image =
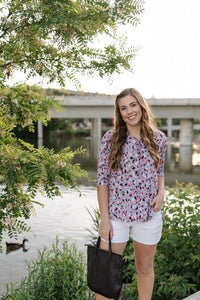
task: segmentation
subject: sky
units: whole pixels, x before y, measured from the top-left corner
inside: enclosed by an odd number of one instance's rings
[[[111,85],[107,79],[101,79],[95,75],[94,78],[80,77],[82,85],[83,92],[94,92],[108,94],[117,94],[125,88],[133,87],[139,90],[145,98],[200,98],[200,19],[199,15],[200,9],[200,0],[146,0],[144,4],[144,10],[140,17],[140,24],[135,27],[127,25],[126,30],[128,38],[128,44],[140,48],[132,65],[134,73],[126,71],[122,74],[118,75],[114,75]],[[66,89],[75,89],[72,83],[66,81]],[[49,87],[58,87],[55,83]],[[44,87],[48,86],[44,82]],[[121,31],[125,29],[120,28]]]

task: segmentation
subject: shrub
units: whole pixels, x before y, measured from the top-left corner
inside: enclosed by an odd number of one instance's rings
[[[85,271],[86,269],[83,253],[77,251],[74,244],[69,246],[67,241],[63,241],[61,250],[59,247],[59,242],[56,238],[56,243],[52,245],[52,249],[48,250],[45,247],[43,251],[38,251],[39,254],[37,259],[30,262],[31,263],[25,262],[28,269],[28,275],[21,282],[19,286],[15,286],[11,283],[7,288],[7,292],[3,299],[25,300],[29,299],[34,300],[58,299],[63,300],[85,300],[94,299],[90,291],[87,286]]]
[[[96,245],[97,241],[97,236],[96,234],[98,231],[100,223],[100,213],[99,209],[93,208],[93,209],[91,212],[88,208],[87,210],[92,220],[93,224],[91,229],[87,229],[87,230],[89,233],[89,238],[90,242],[92,245]]]
[[[165,217],[164,221],[162,239],[158,245],[154,263],[155,271],[155,281],[152,299],[157,300],[175,300],[182,299],[186,297],[200,289],[200,212],[200,195],[196,185],[188,184],[186,185],[177,183],[176,188],[168,188],[166,191],[166,198],[163,205],[163,212]],[[136,271],[134,263],[134,256],[132,253],[132,243],[130,243],[126,250],[128,264],[125,265],[124,272],[124,278],[130,282],[131,278],[131,282],[125,292],[128,299],[137,299],[137,290]]]

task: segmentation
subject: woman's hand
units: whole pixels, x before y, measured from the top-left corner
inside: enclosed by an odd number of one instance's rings
[[[160,211],[161,210],[164,199],[164,194],[162,193],[163,194],[158,194],[153,200],[150,204],[152,207],[153,205],[153,211],[156,212]]]
[[[158,191],[157,195],[150,204],[153,208],[153,211],[156,212],[160,211],[161,210],[164,199],[164,177],[160,176],[158,176]]]
[[[99,233],[100,237],[106,240],[107,242],[109,239],[109,234],[110,232],[110,237],[112,240],[113,234],[112,226],[110,220],[101,220],[99,228]]]
[[[99,202],[100,218],[101,220],[99,228],[99,236],[107,241],[109,240],[109,232],[112,240],[113,232],[112,227],[109,216],[108,204],[109,194],[108,190],[108,186],[104,185],[100,185],[97,187],[98,201]]]

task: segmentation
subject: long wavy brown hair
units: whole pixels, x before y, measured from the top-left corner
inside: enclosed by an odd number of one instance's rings
[[[150,108],[140,93],[134,88],[129,88],[131,89],[126,89],[121,92],[116,98],[115,104],[114,125],[114,132],[111,138],[110,142],[111,146],[111,150],[109,156],[109,165],[110,169],[114,171],[118,170],[121,166],[120,162],[122,153],[122,147],[126,140],[127,136],[127,127],[125,122],[122,118],[119,107],[119,100],[128,95],[129,95],[135,98],[138,102],[142,110],[141,127],[141,138],[144,143],[147,147],[151,156],[155,163],[156,169],[158,169],[160,164],[160,156],[158,155],[158,151],[159,147],[155,140],[155,133],[156,127],[154,124],[154,119]]]

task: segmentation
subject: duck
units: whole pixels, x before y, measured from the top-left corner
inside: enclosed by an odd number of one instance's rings
[[[25,248],[25,243],[28,242],[28,239],[23,239],[22,243],[18,243],[16,241],[16,243],[14,242],[10,243],[6,242],[6,254],[10,253],[12,251],[19,250],[17,249],[23,248],[24,253],[25,252],[29,250]]]

